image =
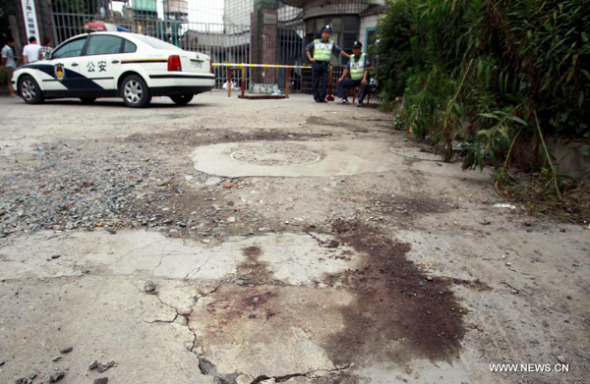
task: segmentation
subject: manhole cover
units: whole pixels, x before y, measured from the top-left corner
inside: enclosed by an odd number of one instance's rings
[[[303,165],[315,163],[321,159],[320,155],[314,152],[300,148],[281,146],[270,146],[264,147],[254,147],[244,148],[234,152],[229,156],[235,160],[244,163],[266,166],[278,166]]]
[[[389,160],[395,157],[388,153],[387,149],[390,144],[385,141],[351,140],[327,140],[325,141],[255,141],[244,143],[225,143],[208,145],[197,147],[192,154],[192,159],[198,171],[211,175],[229,177],[328,177],[340,175],[349,176],[358,174],[389,171],[395,169],[406,169],[400,158],[397,165]]]

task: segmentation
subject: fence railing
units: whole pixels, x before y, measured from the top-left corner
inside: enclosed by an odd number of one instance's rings
[[[214,62],[252,63],[255,56],[252,52],[252,29],[250,25],[238,25],[226,23],[196,22],[190,17],[204,10],[196,9],[196,3],[188,1],[184,16],[177,13],[173,15],[166,8],[166,2],[153,0],[152,8],[141,10],[135,10],[125,6],[129,2],[116,2],[105,0],[52,0],[53,22],[55,33],[55,45],[83,32],[85,24],[99,19],[125,28],[133,32],[152,36],[169,42],[189,51],[197,51],[209,55]],[[303,24],[295,25],[290,21],[289,26],[279,25],[277,32],[276,62],[271,64],[300,65],[304,63],[304,47],[305,29]],[[227,79],[224,72],[216,68],[217,88],[221,88]],[[295,90],[303,89],[302,73],[294,75],[301,78]],[[249,14],[244,6],[245,17],[241,19],[249,19]],[[249,69],[248,78],[255,75]],[[148,1],[143,1],[147,5],[152,4]]]

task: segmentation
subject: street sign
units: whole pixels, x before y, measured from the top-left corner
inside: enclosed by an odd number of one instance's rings
[[[21,0],[22,9],[27,40],[31,37],[35,37],[38,43],[41,43],[39,33],[38,26],[36,9],[34,0]]]

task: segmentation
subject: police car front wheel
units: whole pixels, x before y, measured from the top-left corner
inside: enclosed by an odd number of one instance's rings
[[[193,99],[194,95],[190,94],[183,94],[179,95],[176,95],[170,96],[171,100],[178,105],[185,105],[187,104]]]
[[[147,86],[144,80],[140,77],[136,75],[131,75],[124,79],[121,85],[121,91],[122,97],[126,105],[130,107],[140,108],[145,107],[150,103],[151,99],[151,95]]]
[[[30,76],[24,76],[19,82],[18,90],[22,98],[29,104],[38,104],[44,102],[44,97],[37,82]]]

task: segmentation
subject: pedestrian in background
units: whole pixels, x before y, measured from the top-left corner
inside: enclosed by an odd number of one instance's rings
[[[42,45],[39,50],[38,59],[39,60],[45,60],[47,55],[48,54],[52,54],[53,50],[51,39],[47,38],[45,38]]]
[[[40,45],[38,45],[37,40],[35,37],[30,37],[28,41],[29,41],[29,44],[25,45],[23,49],[23,56],[24,64],[34,63],[35,62],[39,60],[39,55]]]
[[[350,56],[331,40],[332,29],[328,24],[321,29],[321,39],[316,39],[306,47],[306,53],[308,58],[312,63],[312,89],[315,101],[319,103],[325,103],[329,79],[329,67],[332,54],[341,55],[350,59]]]
[[[357,101],[357,107],[361,107],[366,93],[366,88],[369,83],[368,75],[371,64],[366,53],[362,53],[362,43],[355,41],[353,47],[353,54],[350,59],[349,63],[342,75],[338,80],[338,95],[341,99],[340,104],[349,104],[346,91],[347,89],[359,87],[359,97]],[[350,72],[350,78],[346,77]]]
[[[15,43],[13,38],[9,38],[6,44],[1,51],[1,60],[2,68],[6,70],[7,74],[8,89],[11,97],[15,97],[16,95],[12,86],[12,82],[13,74],[16,68],[16,63],[14,51],[14,43]]]

